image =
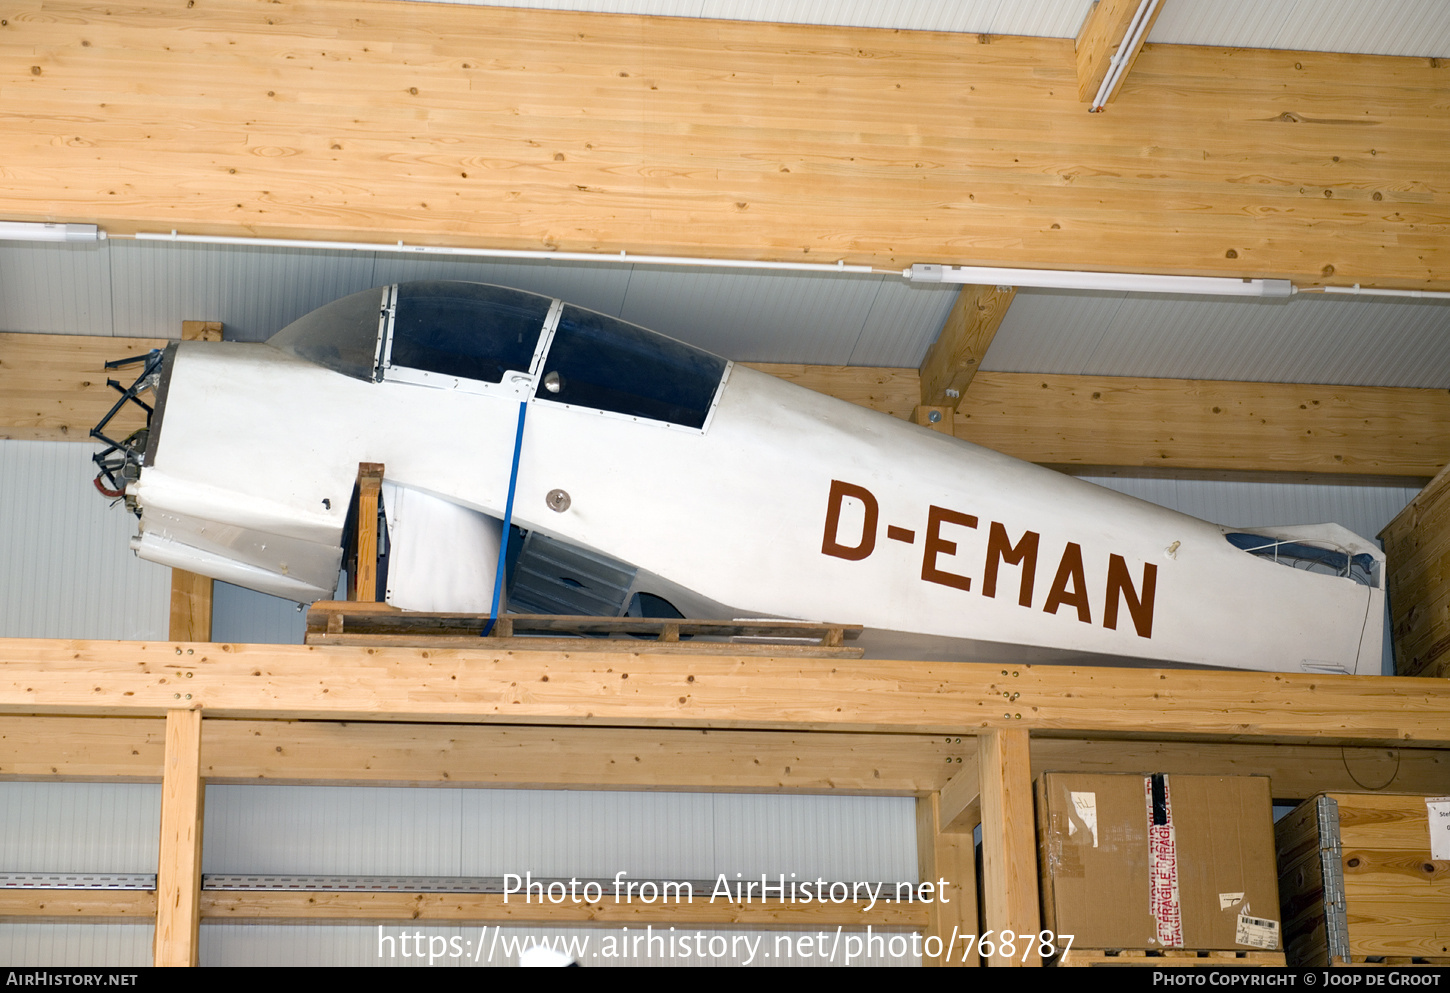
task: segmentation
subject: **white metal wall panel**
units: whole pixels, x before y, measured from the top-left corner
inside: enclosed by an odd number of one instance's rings
[[[912,798],[773,794],[764,795],[718,794],[715,798],[715,872],[745,878],[796,874],[798,879],[856,882],[917,881],[915,802]]]
[[[547,791],[215,785],[208,787],[204,870],[210,873],[260,873],[491,876],[531,872],[540,877],[612,877],[621,870],[630,878],[716,879],[720,873],[781,873],[848,881],[916,881],[914,802],[902,798],[599,791]]]
[[[212,640],[218,642],[261,644],[303,644],[306,627],[306,611],[291,601],[235,586],[216,580],[213,585]]]
[[[461,842],[460,791],[446,789],[280,786],[207,786],[203,861],[205,873],[459,876]]]
[[[228,337],[237,340],[263,340],[293,320],[333,300],[374,285],[372,253],[222,246],[176,245],[152,242],[119,241],[111,243],[116,335],[179,337],[182,320],[220,320],[226,324]]]
[[[476,790],[461,792],[463,849],[462,875],[493,876],[530,871],[537,876],[611,877],[622,870],[632,879],[686,878],[695,879],[713,876],[715,836],[712,797],[701,793]]]
[[[1364,53],[1404,56],[1442,57],[1450,54],[1450,7],[1441,0],[1220,0],[1212,4],[1165,3],[1148,41],[1159,43]]]
[[[1381,486],[1140,478],[1091,475],[1078,477],[1211,522],[1232,526],[1259,526],[1335,522],[1365,537],[1372,538],[1420,491],[1418,486]]]
[[[51,782],[0,782],[0,872],[156,873],[158,857],[160,786],[155,784]]]
[[[91,483],[96,471],[90,460],[91,446],[77,443],[0,440],[0,591],[0,637],[39,637],[109,639],[166,639],[169,626],[170,570],[135,558],[128,546],[137,524],[132,516],[97,493]]]
[[[829,943],[825,953],[817,952],[814,933],[659,926],[607,928],[326,926],[229,925],[205,924],[201,929],[200,959],[202,966],[300,966],[422,968],[468,968],[517,966],[520,948],[539,943],[572,956],[584,967],[750,967],[916,966],[921,963],[909,954],[891,954],[892,949],[910,948],[910,936],[878,935],[868,950],[863,939],[858,946],[863,954],[848,960],[848,936],[861,940],[861,932],[846,932],[839,943]]]
[[[734,360],[844,364],[858,341],[883,277],[792,273],[745,273],[729,270],[668,271],[640,266],[632,277],[621,315],[623,319],[685,341]]]
[[[7,331],[94,335],[112,335],[111,286],[108,243],[45,244],[0,242],[0,330]]]
[[[152,965],[153,926],[149,924],[108,925],[100,924],[0,924],[0,964],[13,967],[145,967]]]
[[[1126,293],[1073,293],[1057,290],[1019,290],[981,362],[981,370],[1008,372],[1079,373],[1089,363],[1103,336],[1125,302]]]
[[[881,283],[854,347],[841,364],[906,368],[919,367],[928,349],[936,340],[958,296],[959,287],[914,285],[886,277]]]

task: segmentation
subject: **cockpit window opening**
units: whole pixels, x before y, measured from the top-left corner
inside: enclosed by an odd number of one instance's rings
[[[451,281],[417,281],[398,284],[396,307],[386,361],[388,368],[400,367],[485,383],[500,384],[507,372],[530,374],[553,299],[535,294],[486,284]]]
[[[725,359],[621,320],[565,304],[548,350],[534,398],[696,429],[704,429],[729,366]]]
[[[1226,533],[1225,538],[1233,546],[1256,556],[1288,567],[1326,575],[1349,578],[1362,585],[1378,589],[1377,562],[1369,552],[1356,554],[1324,542],[1316,543],[1306,540],[1277,539],[1269,536],[1249,533]]]

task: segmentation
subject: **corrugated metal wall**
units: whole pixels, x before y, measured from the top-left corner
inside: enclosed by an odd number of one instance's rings
[[[166,639],[169,626],[170,570],[135,558],[127,545],[136,528],[135,518],[97,493],[91,482],[95,474],[90,446],[72,443],[0,440],[0,637],[33,637],[111,639]]]

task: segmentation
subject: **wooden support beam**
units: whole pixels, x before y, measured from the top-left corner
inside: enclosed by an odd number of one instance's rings
[[[173,567],[171,581],[169,638],[174,641],[193,642],[211,641],[213,593],[214,586],[211,578]]]
[[[161,806],[161,829],[157,881],[157,911],[154,944],[154,966],[194,966],[198,965],[203,810],[204,788],[200,773],[202,714],[199,709],[169,711],[166,716],[166,743]]]
[[[917,795],[938,789],[948,779],[946,770],[971,749],[971,739],[918,735],[801,734],[753,731],[563,727],[353,724],[208,720],[204,732],[203,772],[208,782],[332,782],[355,781],[390,785],[417,784],[522,788],[574,788],[775,792],[845,792],[865,794]]]
[[[690,900],[651,903],[616,901],[611,886],[604,886],[605,899],[593,902],[527,902],[521,893],[505,899],[501,894],[338,891],[205,891],[202,896],[202,916],[210,922],[335,924],[346,923],[543,925],[605,927],[660,925],[693,926],[730,926],[779,930],[858,929],[915,930],[925,926],[929,912],[925,904],[881,900],[868,909],[868,902],[789,902],[756,899],[748,903],[718,898],[711,902],[709,891],[696,890]]]
[[[53,17],[14,17],[0,37],[0,86],[27,109],[0,126],[6,172],[0,216],[99,222],[113,233],[171,230],[588,251],[859,262],[897,269],[918,262],[1288,277],[1308,281],[1450,288],[1444,137],[1450,127],[1441,65],[1437,60],[1165,45],[1148,50],[1133,69],[1134,100],[1106,116],[1083,113],[1071,40],[994,36],[990,45],[965,43],[963,34],[346,0],[288,5],[288,16],[261,24],[251,0],[208,0],[191,8],[121,0],[97,6],[67,1]],[[218,57],[226,62],[226,85],[216,85]]]
[[[1013,727],[1102,736],[1135,736],[1152,727],[1155,738],[1260,739],[1296,743],[1438,747],[1450,745],[1450,681],[1414,678],[1037,665],[1004,669],[1000,665],[877,660],[808,660],[729,656],[661,656],[623,651],[579,656],[548,652],[267,645],[207,645],[181,656],[173,643],[27,639],[0,640],[0,713],[158,716],[176,705],[178,693],[193,695],[187,703],[222,717],[477,723],[748,728],[802,731],[880,731],[960,735]],[[999,705],[1004,693],[1014,694],[1011,717]]]
[[[951,830],[974,824],[969,777],[975,777],[975,739],[971,736],[809,733],[650,728],[209,720],[203,724],[202,776],[209,782],[368,783],[375,785],[438,785],[491,787],[823,792],[918,796],[941,790]],[[1450,794],[1450,751],[1416,748],[1095,739],[1033,736],[1032,771],[1119,773],[1157,772],[1270,777],[1277,798],[1302,799],[1322,791],[1378,790],[1425,795]],[[160,782],[164,755],[164,718],[0,716],[0,780],[110,779]]]
[[[104,924],[143,924],[155,919],[157,912],[157,895],[155,891],[141,890],[77,890],[0,888],[0,923],[43,924],[65,923]]]
[[[1127,466],[1163,470],[1175,469],[1429,477],[1450,461],[1450,395],[1445,390],[1272,384],[982,372],[958,409],[955,436],[1034,463],[1068,467]]]
[[[981,963],[974,941],[968,950],[959,937],[977,934],[976,858],[972,830],[957,834],[946,829],[941,794],[934,793],[917,800],[917,831],[918,877],[921,883],[935,885],[934,899],[926,905],[928,916],[923,933],[923,966],[976,966]]]
[[[942,832],[971,834],[981,822],[981,796],[979,764],[976,755],[967,757],[940,791],[940,809],[939,820]]]
[[[1129,51],[1122,51],[1130,25],[1143,0],[1097,0],[1077,39],[1075,55],[1079,100],[1087,104],[1093,101],[1110,69],[1112,59],[1122,53],[1120,58],[1126,61],[1118,83],[1106,97],[1105,103],[1112,103],[1121,88],[1121,80],[1132,68],[1153,25],[1163,8],[1163,2],[1158,4],[1138,38],[1137,45]]]
[[[967,285],[963,287],[937,339],[929,349],[919,369],[922,407],[947,407],[954,414],[973,379],[1015,295],[1015,288],[1008,287]]]
[[[1024,460],[1075,468],[1130,467],[1153,471],[1277,472],[1315,475],[1429,478],[1450,461],[1450,393],[1428,389],[1322,386],[980,372],[953,419],[944,407],[941,422],[918,421]],[[0,334],[0,438],[88,441],[87,432],[114,402],[115,392],[105,389],[104,361],[166,344],[164,340],[54,335]],[[922,412],[920,376],[912,370],[752,363],[752,367],[822,392],[909,420]]]
[[[1028,731],[1020,726],[990,732],[978,737],[978,765],[981,795],[983,866],[983,928],[998,933],[1009,929],[1019,935],[1036,935],[1040,930],[1040,921],[1035,824]],[[1029,954],[1024,958],[996,955],[987,957],[988,966],[1041,966],[1041,958]]]

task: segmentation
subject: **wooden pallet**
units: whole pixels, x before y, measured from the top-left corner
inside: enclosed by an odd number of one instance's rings
[[[499,618],[486,640],[480,636],[488,620],[487,615],[404,611],[379,603],[347,601],[322,601],[311,605],[304,644],[403,647],[431,647],[577,651],[618,651],[647,650],[653,653],[694,654],[719,654],[726,643],[731,655],[861,658],[865,650],[844,643],[860,636],[862,626],[777,620],[741,621],[507,614]]]
[[[1072,948],[1060,955],[1055,964],[1061,967],[1283,967],[1286,963],[1284,952],[1225,950],[1166,949],[1086,949]]]

